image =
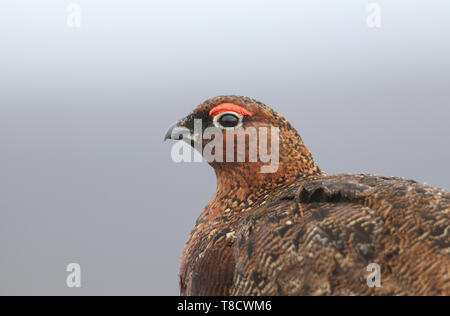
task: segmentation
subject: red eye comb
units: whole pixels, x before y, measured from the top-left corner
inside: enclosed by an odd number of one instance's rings
[[[219,113],[229,111],[237,113],[243,115],[251,116],[253,114],[241,106],[231,103],[223,103],[221,104],[216,106],[209,112],[209,116],[212,117]]]

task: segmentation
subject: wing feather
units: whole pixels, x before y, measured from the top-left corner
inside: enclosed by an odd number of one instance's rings
[[[300,181],[272,197],[241,220],[236,233],[236,242],[233,249],[235,267],[232,294],[263,295],[450,295],[450,193],[409,180],[368,175],[354,175],[344,174],[326,176]],[[377,263],[381,268],[382,287],[378,288],[367,287],[366,280],[369,273],[367,267],[369,263]]]

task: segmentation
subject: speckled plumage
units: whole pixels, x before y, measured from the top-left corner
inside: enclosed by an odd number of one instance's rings
[[[254,114],[243,123],[247,126],[275,126],[280,128],[280,164],[277,172],[266,174],[259,173],[260,163],[238,162],[211,162],[217,176],[217,190],[199,217],[188,239],[181,258],[180,271],[180,295],[450,295],[450,192],[399,178],[360,174],[327,175],[319,169],[298,133],[282,116],[263,104],[250,98],[237,96],[220,96],[203,102],[177,125],[192,128],[193,118],[201,118],[206,126],[211,124],[208,114],[213,107],[224,102],[232,102],[249,110]],[[381,268],[381,287],[368,287],[366,280],[368,273],[366,268],[369,263],[378,263]]]

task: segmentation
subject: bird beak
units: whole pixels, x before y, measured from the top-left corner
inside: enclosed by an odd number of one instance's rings
[[[183,135],[188,134],[190,134],[189,130],[187,128],[181,127],[178,126],[178,122],[175,122],[169,127],[165,135],[164,140],[164,141],[168,139],[175,140],[179,140],[183,139]]]

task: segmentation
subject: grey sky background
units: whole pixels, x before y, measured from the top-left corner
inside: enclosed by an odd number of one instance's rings
[[[170,157],[171,143],[161,142],[167,126],[186,114],[204,99],[221,94],[238,94],[253,97],[275,108],[297,128],[321,168],[329,173],[366,172],[410,178],[450,190],[450,1],[381,1],[381,29],[367,28],[367,1],[141,1],[86,0],[72,1],[81,5],[81,28],[70,28],[66,25],[68,0],[4,0],[0,4],[0,294],[86,295],[99,294],[178,295],[178,258],[195,220],[215,189],[215,175],[206,163],[175,164]],[[80,263],[82,270],[82,288],[73,290],[66,286],[66,265],[72,262]]]

